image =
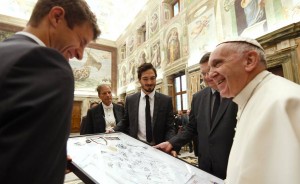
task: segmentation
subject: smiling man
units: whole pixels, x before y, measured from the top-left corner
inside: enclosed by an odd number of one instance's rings
[[[131,136],[147,143],[151,145],[157,144],[167,140],[175,135],[174,120],[173,113],[173,109],[171,97],[165,95],[157,92],[155,92],[156,80],[157,75],[156,70],[151,63],[145,63],[138,67],[138,77],[141,87],[141,91],[130,96],[126,97],[125,106],[125,113],[123,119],[117,126],[115,129],[117,131],[121,131],[127,133]],[[147,103],[147,97],[149,101]],[[147,104],[149,105],[147,109]]]
[[[199,63],[200,67],[200,73],[207,87],[193,95],[191,105],[191,109],[189,117],[189,121],[184,130],[169,140],[154,147],[169,153],[173,149],[178,150],[181,146],[185,145],[188,141],[192,140],[194,136],[197,136],[198,142],[198,165],[200,169],[220,178],[225,180],[228,159],[233,140],[234,134],[235,133],[234,129],[236,125],[236,117],[237,107],[235,103],[233,103],[231,99],[221,98],[219,107],[217,104],[219,96],[216,85],[212,78],[210,78],[209,73],[210,68],[208,64],[210,53],[207,53],[202,56]]]
[[[255,40],[247,38],[238,38],[220,43],[212,53],[209,61],[210,69],[210,76],[216,83],[222,97],[234,97],[233,101],[238,104],[237,123],[236,131],[234,140],[230,154],[228,163],[226,183],[233,184],[281,184],[283,183],[296,184],[300,183],[300,112],[300,86],[284,78],[274,75],[266,70],[266,59],[264,50],[260,44]]]
[[[122,119],[124,111],[124,107],[120,105],[113,103],[112,97],[113,99],[111,88],[108,84],[102,84],[97,87],[98,96],[101,100],[101,103],[95,107],[88,110],[86,118],[86,123],[81,133],[82,134],[91,134],[108,132],[114,128]]]
[[[70,129],[74,90],[74,78],[68,60],[74,57],[81,59],[86,45],[100,35],[100,31],[96,23],[96,19],[84,0],[38,0],[34,8],[29,21],[23,31],[16,34],[0,43],[0,56],[1,60],[0,67],[0,146],[1,150],[0,157],[0,183],[58,184],[63,183],[66,166],[66,145]]]

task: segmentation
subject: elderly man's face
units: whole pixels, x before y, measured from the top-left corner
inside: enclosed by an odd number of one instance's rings
[[[108,86],[105,85],[101,87],[100,95],[99,93],[98,95],[99,97],[106,106],[109,106],[112,102],[112,95],[111,88]]]
[[[242,90],[249,81],[248,75],[246,70],[244,66],[247,61],[245,55],[237,52],[231,47],[231,43],[225,43],[220,45],[211,53],[209,61],[210,71],[210,76],[214,81],[216,83],[220,93],[222,97],[228,97],[226,98],[234,97]]]

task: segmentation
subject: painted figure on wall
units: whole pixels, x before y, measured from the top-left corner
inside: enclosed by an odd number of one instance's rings
[[[1,31],[0,32],[0,41],[2,41],[7,38],[13,35],[14,33],[15,32]]]
[[[242,0],[241,2],[241,6],[244,10],[245,15],[247,24],[247,27],[252,26],[252,25],[265,19],[264,4],[264,0]]]
[[[112,53],[108,51],[101,50],[92,48],[86,48],[81,61],[77,59],[74,58],[70,59],[70,65],[72,69],[75,81],[75,90],[86,91],[94,91],[95,86],[99,85],[101,83],[111,85],[111,80],[112,72],[111,74],[112,60]]]
[[[169,19],[170,21],[171,15],[171,11],[172,11],[171,7],[166,4],[168,3],[165,3],[164,6],[164,11],[162,12],[164,12],[163,16],[164,18],[164,22],[168,21]]]
[[[265,9],[265,0],[236,0],[235,3],[235,12],[236,16],[237,26],[238,35],[246,36],[247,34],[251,34],[251,31],[267,31],[267,25]]]
[[[132,53],[132,52],[134,48],[134,40],[133,36],[129,39],[128,44],[128,49],[129,53],[128,54]]]
[[[125,86],[127,82],[126,79],[126,68],[127,67],[123,66],[122,71],[121,84],[121,86]]]
[[[135,72],[136,68],[135,70],[135,61],[134,60],[130,62],[129,65],[130,73],[129,71],[130,75],[130,82],[133,82],[135,79],[136,70]]]
[[[88,56],[85,63],[82,67],[78,68],[72,68],[73,70],[74,77],[75,81],[84,81],[88,78],[89,78],[91,72],[91,68],[93,67],[99,71],[101,69],[102,65],[102,63],[97,61],[97,60],[90,52],[86,52],[87,56]]]
[[[207,16],[203,16],[200,18],[201,19],[197,21],[195,26],[192,28],[191,35],[192,38],[195,39],[201,34],[204,34],[207,29],[208,29],[209,23],[209,18],[211,18]]]
[[[152,33],[156,31],[158,27],[158,17],[157,13],[154,13],[151,18],[150,25],[150,29]]]
[[[144,51],[142,52],[141,52],[139,56],[138,63],[139,66],[143,64],[144,63],[146,63],[146,55]]]
[[[167,55],[168,57],[168,63],[171,63],[180,58],[180,44],[178,34],[178,32],[176,28],[173,28],[170,32],[169,36],[168,37],[168,47],[167,45],[168,51]]]
[[[160,68],[161,63],[160,50],[160,42],[157,42],[152,48],[152,62],[151,60],[152,65],[156,68]]]

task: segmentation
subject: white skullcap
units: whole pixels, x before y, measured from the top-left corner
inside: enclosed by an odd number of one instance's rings
[[[250,38],[242,37],[235,37],[237,38],[232,38],[224,41],[218,44],[217,46],[223,44],[223,43],[238,42],[242,42],[250,44],[259,48],[264,51],[263,47],[254,39]]]

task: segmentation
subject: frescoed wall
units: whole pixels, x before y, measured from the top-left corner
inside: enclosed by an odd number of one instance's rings
[[[149,32],[150,36],[150,37],[155,34],[156,34],[159,29],[159,15],[158,10],[155,10],[153,14],[152,14],[150,18],[149,26],[150,34]]]
[[[154,67],[158,69],[161,68],[161,60],[160,45],[160,41],[158,41],[152,45],[151,50],[151,62]]]
[[[205,53],[213,47],[217,43],[216,30],[216,17],[215,19],[213,4],[207,1],[208,2],[204,3],[200,6],[193,12],[189,15],[189,19],[191,22],[187,25],[188,29],[188,36],[190,56],[189,59],[189,65],[197,64],[199,61],[201,55]]]
[[[169,83],[164,82],[174,74],[184,71],[187,76],[187,81],[190,85],[188,90],[189,98],[196,91],[201,89],[201,80],[197,77],[199,70],[197,72],[198,63],[203,54],[214,49],[217,43],[225,39],[232,37],[241,36],[257,38],[279,29],[283,27],[300,21],[300,0],[200,0],[180,0],[180,13],[172,18],[172,0],[166,0],[162,2],[160,0],[158,5],[146,7],[144,11],[138,16],[134,24],[128,27],[124,34],[119,38],[117,46],[119,51],[123,44],[135,34],[137,28],[142,24],[146,25],[146,41],[138,44],[121,63],[119,59],[119,65],[123,65],[123,61],[127,62],[132,61],[136,62],[136,67],[145,62],[151,62],[156,68],[158,72],[158,83],[162,92],[169,93]],[[137,84],[137,79],[133,80],[129,75],[133,75],[132,70],[127,69],[127,82],[120,83],[118,94],[124,94],[130,86]],[[121,80],[125,80],[123,76]]]
[[[179,34],[177,29],[176,27],[171,29],[167,36],[167,64],[173,63],[175,61],[180,58],[180,45]]]
[[[95,88],[100,84],[107,84],[111,85],[111,75],[112,59],[111,53],[106,51],[90,48],[86,48],[84,54],[83,59],[80,61],[74,58],[70,60],[70,64],[72,68],[74,76],[75,82],[75,90],[84,91],[95,91]]]
[[[0,42],[14,34],[13,32],[5,31],[1,31],[0,29]]]

